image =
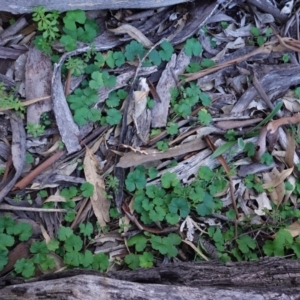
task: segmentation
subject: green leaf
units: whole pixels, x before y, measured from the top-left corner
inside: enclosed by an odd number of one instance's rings
[[[84,253],[80,253],[79,260],[80,264],[85,268],[87,268],[91,266],[93,262],[93,255],[91,251],[86,249]]]
[[[166,238],[162,238],[158,236],[153,235],[150,240],[152,248],[159,251],[162,255],[163,255],[167,254],[169,249],[168,248],[169,244]]]
[[[107,71],[104,71],[102,74],[102,75],[104,86],[110,87],[114,87],[116,84],[116,77],[114,75],[110,75]]]
[[[67,227],[61,226],[58,231],[58,232],[57,236],[58,240],[62,241],[66,241],[72,234],[73,236],[73,230],[69,227]]]
[[[115,66],[115,60],[113,56],[114,51],[113,53],[113,51],[108,51],[106,54],[105,59],[106,63],[110,68],[114,68]]]
[[[284,53],[282,57],[282,61],[285,63],[288,63],[290,60],[290,55],[288,53]]]
[[[188,195],[189,199],[193,200],[194,205],[195,204],[203,201],[203,199],[205,195],[205,190],[200,186],[196,186],[196,187],[190,190]]]
[[[46,256],[45,258],[40,264],[41,269],[44,271],[53,269],[55,266],[55,262],[54,258]]]
[[[81,184],[80,189],[82,192],[83,197],[91,197],[93,195],[94,191],[94,185],[88,182],[84,182],[86,183]]]
[[[45,241],[38,242],[38,241],[32,244],[30,248],[30,252],[34,254],[36,253],[43,254],[48,254],[49,252],[49,250],[46,243],[45,242]]]
[[[166,220],[169,224],[174,225],[178,223],[180,218],[179,215],[170,213],[168,214],[167,214],[165,218],[166,218]]]
[[[212,118],[210,114],[204,109],[201,109],[198,113],[198,119],[201,124],[206,126],[210,124],[212,120]]]
[[[24,258],[22,258],[17,261],[14,266],[15,272],[21,274],[23,277],[28,278],[34,275],[35,269],[34,265],[32,261]]]
[[[157,142],[156,146],[158,150],[163,151],[165,151],[169,149],[168,143],[164,141],[160,141],[158,142]]]
[[[265,32],[266,37],[270,37],[273,33],[273,32],[272,28],[268,27]]]
[[[168,236],[168,239],[172,245],[179,245],[182,241],[181,237],[179,235],[174,233],[170,233]]]
[[[98,121],[101,119],[101,115],[99,111],[95,108],[89,109],[91,108],[85,107],[84,107],[75,111],[74,117],[74,121],[79,125],[86,125],[89,121],[94,122]]]
[[[203,106],[207,107],[211,105],[211,100],[210,96],[206,93],[203,93],[203,91],[200,95],[200,99],[201,99]]]
[[[159,66],[161,63],[161,58],[158,51],[155,49],[153,49],[149,54],[149,58],[153,63],[154,65]]]
[[[93,269],[99,270],[103,272],[107,270],[109,263],[109,261],[107,255],[103,253],[99,253],[95,255],[94,254],[93,261],[92,265]]]
[[[64,256],[64,263],[71,266],[78,267],[80,265],[80,261],[81,257],[82,254],[78,252],[67,252]]]
[[[127,60],[132,61],[137,57],[140,59],[144,56],[145,51],[142,44],[137,42],[134,40],[125,46],[125,56]]]
[[[144,252],[143,254],[139,256],[139,266],[143,268],[148,268],[153,266],[154,257],[152,253],[150,252]]]
[[[179,212],[180,217],[184,218],[189,214],[190,210],[190,208],[186,199],[182,198],[173,198],[171,202],[168,207],[169,207],[170,212],[176,214]]]
[[[14,227],[16,223],[11,217],[5,215],[0,217],[0,233],[5,231],[6,230],[10,228],[13,228]]]
[[[96,90],[104,86],[103,75],[103,73],[98,72],[100,71],[96,71],[94,72],[93,72],[91,76],[92,78],[93,79],[89,81],[89,86],[91,89],[95,89]]]
[[[120,100],[120,98],[116,92],[114,91],[110,93],[108,98],[105,103],[108,107],[115,107],[119,106],[121,98]]]
[[[65,241],[64,248],[69,252],[80,251],[82,249],[83,243],[83,242],[80,237],[74,234],[70,235]]]
[[[261,156],[260,161],[262,163],[264,163],[269,166],[274,162],[273,157],[270,153],[266,152]]]
[[[5,248],[2,249],[0,245],[0,271],[2,271],[5,266],[8,262],[8,253],[9,251]]]
[[[257,37],[257,42],[259,46],[262,46],[266,41],[266,37],[260,36]]]
[[[255,152],[255,144],[251,142],[249,142],[245,144],[244,149],[246,152],[248,157],[250,157],[254,156]]]
[[[134,236],[129,239],[127,243],[128,246],[135,246],[135,250],[138,252],[142,252],[145,248],[147,243],[147,239],[141,234]]]
[[[60,193],[60,195],[66,198],[66,200],[70,200],[75,197],[77,196],[78,192],[77,188],[74,186],[70,186],[72,187],[62,189]]]
[[[254,240],[248,235],[244,235],[237,239],[237,243],[241,252],[245,254],[246,253],[250,252],[250,249],[254,250],[256,248],[256,244]]]
[[[183,100],[181,101],[177,104],[174,105],[174,108],[175,112],[184,118],[189,117],[187,116],[191,115],[191,106],[185,101]]]
[[[213,178],[214,177],[214,173],[213,171],[210,167],[206,166],[201,166],[198,171],[198,177],[201,179],[207,181],[205,182],[210,182]]]
[[[116,66],[119,67],[123,65],[124,63],[125,65],[125,58],[123,52],[119,51],[117,51],[113,53],[113,57],[115,61]]]
[[[132,192],[136,189],[140,190],[144,188],[146,185],[146,178],[144,173],[138,170],[134,170],[136,171],[131,172],[127,175],[127,179],[125,181],[126,189],[131,192]]]
[[[171,135],[174,135],[178,133],[178,125],[177,123],[169,122],[166,129],[167,133]]]
[[[74,210],[70,210],[64,215],[64,219],[66,222],[70,222],[74,221],[74,220],[76,216],[76,211]]]
[[[186,42],[184,47],[185,53],[188,56],[193,56],[191,55],[198,56],[201,54],[202,50],[202,46],[198,40],[194,38],[188,38]]]
[[[91,222],[87,222],[86,224],[82,223],[79,226],[80,230],[80,234],[81,233],[85,236],[91,239],[91,235],[93,232],[93,226]]]
[[[190,62],[188,66],[186,68],[186,72],[189,73],[194,73],[200,71],[202,68],[200,64],[196,62]]]
[[[26,159],[25,157],[26,164],[32,164],[34,161],[34,157],[28,152],[26,152]]]
[[[230,141],[228,142],[227,142],[222,145],[214,151],[214,152],[211,156],[211,158],[215,158],[221,155],[227,151],[231,148],[236,144],[236,141]]]
[[[161,177],[161,183],[164,188],[170,188],[171,186],[174,187],[179,183],[179,181],[176,174],[175,173],[165,172]]]
[[[122,118],[122,115],[120,111],[116,109],[112,108],[107,111],[107,115],[106,119],[107,123],[113,126],[114,125],[115,125],[119,124]]]
[[[160,206],[154,206],[154,208],[149,210],[149,218],[154,222],[159,222],[163,221],[166,214],[166,213],[165,209]]]
[[[30,224],[22,222],[19,222],[14,226],[7,229],[7,233],[9,234],[13,234],[14,235],[19,236],[19,240],[22,241],[26,241],[31,237],[32,233],[32,228]]]
[[[76,23],[83,24],[84,24],[86,20],[86,16],[84,11],[82,10],[75,10],[71,11],[68,11],[63,19],[64,23],[66,28],[70,30],[76,30]]]
[[[48,242],[47,247],[49,250],[49,251],[53,252],[59,248],[59,241],[55,239],[52,239]]]
[[[253,36],[258,37],[260,34],[260,30],[256,27],[252,27],[250,31],[251,32]]]
[[[1,248],[2,247],[9,247],[13,246],[15,241],[14,237],[11,236],[3,233],[0,233]]]
[[[105,58],[102,53],[98,52],[95,57],[95,59],[94,57],[95,61],[94,63],[97,67],[102,68],[104,66],[105,62]]]
[[[171,43],[167,41],[163,41],[160,46],[163,49],[159,50],[159,54],[160,58],[164,61],[168,61],[170,60],[173,53],[174,49]]]
[[[201,67],[205,68],[209,68],[215,66],[216,64],[213,60],[205,58],[203,58],[203,60],[201,62]]]
[[[158,171],[155,167],[150,167],[148,170],[148,175],[150,179],[153,179],[157,177]]]
[[[92,43],[95,38],[96,37],[99,30],[97,23],[93,20],[87,20],[86,25],[85,23],[83,27],[77,28],[77,39],[85,43]]]
[[[135,269],[139,267],[140,263],[139,256],[132,253],[131,253],[127,255],[126,255],[124,260],[130,269]]]
[[[196,210],[199,215],[203,217],[212,213],[215,206],[215,204],[211,195],[207,193],[205,193],[205,195],[203,199],[203,203],[197,205]]]
[[[60,43],[64,45],[65,46],[65,50],[68,51],[72,51],[76,49],[77,47],[76,39],[75,39],[69,35],[62,35],[60,39]]]
[[[294,92],[295,93],[295,97],[298,99],[300,99],[300,87],[297,87]]]

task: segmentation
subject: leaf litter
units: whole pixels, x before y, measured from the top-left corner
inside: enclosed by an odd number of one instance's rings
[[[86,12],[102,29],[91,43],[85,42],[80,25],[72,21],[65,26],[75,26],[81,36],[72,50],[66,51],[62,45],[70,36],[52,44],[52,49],[59,57],[52,66],[51,57],[33,46],[27,47],[37,33],[30,15],[18,18],[9,27],[7,15],[0,13],[3,26],[0,36],[1,77],[0,164],[2,172],[0,190],[0,233],[4,241],[0,262],[0,275],[7,275],[13,270],[26,277],[70,267],[91,267],[102,271],[126,268],[149,267],[172,261],[209,260],[229,261],[257,259],[264,255],[290,255],[299,259],[299,206],[297,200],[299,193],[299,90],[300,82],[298,61],[300,49],[296,7],[251,0],[248,6],[240,6],[238,1],[201,1],[148,10],[126,10]],[[22,231],[22,221],[30,225],[32,236]],[[80,12],[78,23],[85,24],[85,13]],[[91,23],[86,23],[89,33],[94,32]],[[71,14],[63,21],[70,22]],[[83,244],[86,252],[80,252]],[[42,268],[34,268],[33,262]],[[39,251],[44,254],[38,258]]]

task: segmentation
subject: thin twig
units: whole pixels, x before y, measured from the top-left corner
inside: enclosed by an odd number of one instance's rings
[[[7,204],[0,204],[0,210],[6,210],[19,211],[23,211],[40,212],[67,212],[67,210],[65,209],[54,209],[42,208],[24,207],[14,206]]]

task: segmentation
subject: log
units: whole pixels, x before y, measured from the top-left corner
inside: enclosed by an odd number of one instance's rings
[[[187,299],[239,299],[243,300],[254,299],[298,299],[300,291],[300,260],[291,260],[280,258],[267,258],[258,261],[222,264],[217,262],[180,263],[163,265],[157,268],[141,269],[130,271],[116,271],[101,275],[96,271],[75,269],[47,275],[25,282],[19,281],[15,278],[10,280],[7,278],[0,281],[0,288],[5,284],[11,284],[1,289],[1,299],[16,299],[20,300],[31,299],[37,300],[46,299],[65,299],[72,300],[83,299],[87,300],[102,299]]]
[[[0,6],[2,11],[10,12],[14,14],[30,13],[34,7],[41,6],[45,7],[47,11],[52,10],[57,10],[61,12],[66,11],[79,9],[84,10],[98,10],[109,9],[113,10],[120,9],[140,9],[155,8],[173,5],[192,1],[188,0],[161,0],[157,1],[141,0],[126,0],[122,1],[118,0],[91,0],[87,1],[83,0],[53,0],[49,1],[45,0],[9,0],[11,1],[4,0],[0,0]]]

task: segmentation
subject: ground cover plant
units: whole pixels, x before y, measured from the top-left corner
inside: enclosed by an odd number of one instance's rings
[[[178,260],[183,261],[218,260],[222,262],[256,260],[265,256],[289,256],[293,259],[300,257],[299,219],[300,167],[298,155],[299,141],[299,92],[300,80],[297,76],[283,87],[273,88],[272,81],[284,82],[287,76],[298,73],[297,66],[288,65],[300,48],[296,41],[284,40],[273,22],[252,24],[254,19],[241,7],[233,6],[224,20],[209,23],[176,44],[168,31],[156,40],[137,22],[123,28],[132,12],[122,12],[122,17],[108,11],[106,17],[111,19],[106,28],[101,26],[101,15],[93,16],[82,10],[64,12],[48,11],[43,7],[37,7],[27,18],[36,30],[33,44],[54,71],[48,83],[54,104],[58,97],[65,109],[57,105],[40,113],[39,121],[35,123],[27,105],[39,105],[42,95],[23,101],[21,88],[4,80],[0,84],[0,102],[3,124],[10,118],[10,126],[0,124],[4,150],[0,154],[2,184],[0,194],[3,204],[0,216],[0,274],[27,278],[68,268],[84,268],[105,272],[109,270],[147,268]],[[103,32],[115,36],[116,44],[110,47],[97,40]],[[274,62],[259,75],[258,70],[262,60],[266,60],[271,56]],[[185,22],[185,14],[181,13],[175,20]],[[249,18],[247,26],[242,26],[242,17]],[[19,255],[12,255],[15,249],[23,249]],[[239,29],[244,32],[243,38],[236,33]],[[15,136],[24,142],[16,143]],[[271,72],[274,77],[269,81],[268,76]],[[12,158],[8,153],[11,145]]]

